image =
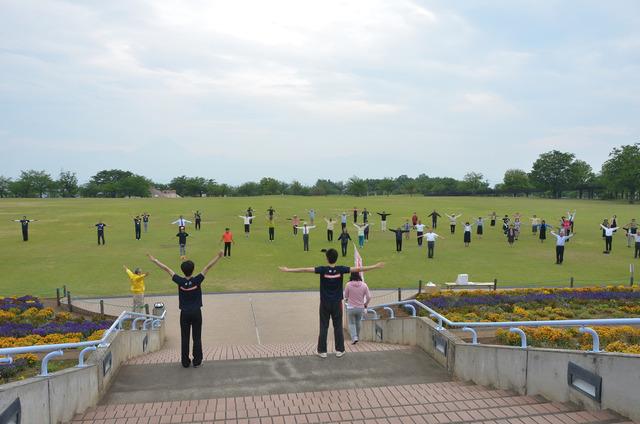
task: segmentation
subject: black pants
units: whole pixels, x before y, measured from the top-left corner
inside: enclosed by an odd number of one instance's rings
[[[396,251],[398,252],[402,251],[402,239],[396,239]]]
[[[428,258],[433,258],[434,256],[434,252],[435,242],[433,241],[428,241],[427,244]]]
[[[22,227],[22,231],[23,241],[28,241],[28,227]]]
[[[434,219],[432,221],[432,227],[435,229],[437,226],[437,221],[438,220]]]
[[[104,232],[100,231],[97,233],[98,241],[98,245],[100,245],[102,240],[102,242],[103,246],[105,243]]]
[[[135,229],[135,237],[138,241],[141,237],[141,228],[140,226],[136,226]]]
[[[327,230],[327,240],[329,241],[333,241],[333,230]]]
[[[232,243],[230,242],[225,242],[224,245],[224,256],[231,256],[231,247]]]
[[[269,227],[268,232],[269,236],[269,240],[272,241],[274,240],[275,232],[275,228],[273,227]]]
[[[346,223],[341,223],[341,228],[343,231],[346,227]]]
[[[293,234],[296,235],[297,235],[298,231],[297,225],[296,227],[294,224],[293,229]]]
[[[369,227],[366,227],[364,231],[364,234],[365,240],[369,240]]]
[[[354,219],[354,223],[357,223],[357,213],[354,213],[353,217]]]
[[[493,227],[496,225],[496,220],[494,219],[492,219],[490,223],[490,226]]]
[[[202,323],[201,309],[198,309],[194,311],[181,311],[180,316],[181,338],[181,362],[184,367],[188,367],[192,361],[189,356],[190,334],[192,332],[193,342],[193,350],[192,354],[194,367],[201,364],[203,358],[201,337]]]
[[[640,242],[635,242],[635,247],[634,258],[639,258],[640,256]]]
[[[200,219],[196,219],[195,222],[195,229],[198,230],[201,228],[201,221]]]
[[[450,225],[450,230],[451,234],[454,234],[455,232],[456,225],[452,225],[454,224]]]
[[[304,251],[309,251],[309,234],[303,234],[303,247]]]
[[[612,236],[605,236],[605,251],[610,252],[612,249]]]
[[[250,232],[250,225],[248,224],[244,224],[244,230],[245,234],[251,233]]]
[[[423,237],[419,237],[422,236],[423,236],[423,232],[417,232],[417,238],[418,246],[422,246],[423,242]]]
[[[335,344],[335,351],[345,352],[342,322],[343,310],[342,305],[342,301],[332,302],[322,302],[321,300],[319,309],[320,327],[317,350],[320,353],[327,353],[327,338],[329,323],[330,318],[333,324]]]
[[[563,263],[564,250],[565,246],[556,246],[556,263],[560,264]]]
[[[346,243],[342,243],[341,246],[342,255],[343,257],[346,256],[347,252],[348,244]]]

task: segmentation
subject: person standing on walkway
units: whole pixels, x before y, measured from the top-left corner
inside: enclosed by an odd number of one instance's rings
[[[28,231],[29,223],[31,222],[35,222],[38,220],[30,220],[25,216],[23,216],[23,218],[19,220],[14,220],[14,222],[19,222],[21,225],[23,240],[24,242],[28,241]]]
[[[449,220],[450,226],[450,230],[451,234],[454,234],[455,232],[456,227],[457,223],[456,219],[462,216],[462,214],[457,214],[459,215],[454,214],[450,215],[445,213],[445,214]]]
[[[147,255],[152,262],[170,275],[173,282],[177,284],[178,289],[180,316],[181,340],[181,362],[183,367],[188,368],[192,363],[195,369],[201,365],[203,358],[201,337],[202,327],[202,316],[201,312],[202,302],[202,296],[201,285],[204,280],[207,273],[219,260],[223,256],[223,252],[219,252],[197,275],[193,276],[193,272],[195,267],[194,263],[190,260],[182,262],[181,267],[184,276],[179,276],[170,268],[148,253]],[[193,343],[192,360],[189,355],[190,333],[192,334]]]
[[[548,225],[544,219],[542,219],[539,228],[539,239],[542,244],[546,239],[546,237],[547,229],[553,228],[549,223]]]
[[[195,230],[200,230],[201,228],[201,214],[199,210],[198,210],[194,212]]]
[[[191,221],[187,220],[181,214],[177,220],[172,222],[172,224],[174,224],[178,226],[179,227],[181,226],[186,228],[187,224],[193,223]]]
[[[426,238],[427,242],[427,254],[429,259],[432,259],[434,256],[435,242],[437,238],[445,239],[444,237],[437,235],[439,234],[434,233],[432,228],[427,229],[427,233],[419,237]]]
[[[243,219],[245,237],[248,238],[250,233],[250,229],[252,221],[255,218],[252,216],[247,215],[243,216],[237,216]]]
[[[347,317],[352,343],[350,344],[355,345],[359,340],[361,321],[371,299],[371,294],[366,283],[363,282],[360,273],[356,272],[351,272],[350,276],[350,280],[346,285],[344,292],[344,298],[347,305]]]
[[[348,243],[351,239],[352,240],[348,232],[347,228],[342,228],[342,232],[338,238],[340,242],[341,246],[341,252],[343,257],[347,255]]]
[[[442,217],[441,216],[435,209],[427,216],[431,217],[432,223],[432,227],[433,229],[437,228],[437,221],[438,217]]]
[[[341,229],[343,230],[346,228],[347,224],[347,216],[346,212],[342,212],[341,215]]]
[[[130,282],[130,290],[132,294],[132,311],[134,312],[143,313],[145,308],[144,307],[144,299],[145,287],[144,278],[150,273],[143,273],[140,267],[135,268],[133,272],[124,264],[123,267],[129,278]]]
[[[626,231],[627,245],[629,247],[631,247],[631,243],[635,240],[635,235],[637,234],[638,230],[638,224],[636,223],[636,219],[634,218],[629,223],[622,227]]]
[[[270,243],[271,242],[273,242],[275,238],[275,218],[271,215],[269,215],[267,219],[268,233]]]
[[[305,251],[309,251],[309,236],[310,230],[316,228],[315,226],[310,226],[305,222],[302,227],[297,227],[298,229],[302,231],[303,237],[303,250]]]
[[[144,228],[144,232],[147,233],[150,216],[151,215],[146,212],[145,211],[142,215],[143,226]]]
[[[556,232],[550,231],[550,234],[556,237],[556,264],[560,265],[563,263],[565,246],[566,241],[575,235],[575,233],[568,235],[564,235],[566,234],[564,229],[561,229],[559,234],[554,233]]]
[[[612,237],[617,229],[618,229],[618,227],[614,227],[610,225],[606,227],[601,224],[600,227],[604,230],[605,238],[605,251],[602,252],[605,254],[610,254],[610,253],[612,249]]]
[[[104,230],[107,225],[100,220],[95,226],[97,230],[98,245],[102,244],[103,245],[105,244],[104,231]]]
[[[398,229],[389,229],[388,231],[395,233],[396,249],[397,253],[402,251],[402,237],[403,233],[410,231],[408,230],[404,230],[400,227],[396,228]]]
[[[383,210],[380,214],[380,212],[377,212],[378,216],[379,214],[381,218],[381,231],[386,231],[387,229],[387,217],[391,215],[390,213],[385,213],[387,212]]]
[[[384,263],[380,262],[372,266],[350,267],[336,265],[338,257],[338,252],[334,249],[328,249],[325,253],[328,265],[306,268],[297,268],[279,267],[280,271],[284,272],[305,273],[314,273],[320,275],[320,305],[319,309],[320,331],[316,354],[322,358],[327,358],[327,336],[330,319],[333,323],[336,357],[342,357],[345,352],[343,326],[342,320],[343,308],[342,302],[343,296],[343,275],[353,272],[360,273],[384,267]]]
[[[180,226],[182,227],[179,227],[179,231],[176,235],[177,238],[178,236],[179,244],[179,248],[180,258],[184,260],[186,257],[186,244],[187,238],[189,235],[187,232],[186,234],[185,227]]]
[[[325,221],[327,226],[327,239],[328,243],[333,241],[334,230],[335,220],[334,222],[332,218],[326,219],[328,218],[324,218]]]
[[[357,228],[358,238],[358,244],[360,248],[364,248],[365,236],[365,229],[370,225],[368,224],[354,224],[356,223],[352,224]]]
[[[135,216],[133,222],[134,220],[134,224],[135,236],[136,240],[140,240],[141,238],[141,219],[139,216]]]
[[[416,224],[414,224],[414,228],[416,229],[417,241],[417,242],[418,247],[421,247],[423,243],[423,239],[422,237],[424,233],[424,231],[425,225],[420,222],[422,221],[418,220]]]
[[[224,243],[224,253],[223,253],[225,257],[231,257],[231,245],[235,242],[233,238],[233,235],[229,228],[225,228],[225,232],[222,235],[220,241]]]

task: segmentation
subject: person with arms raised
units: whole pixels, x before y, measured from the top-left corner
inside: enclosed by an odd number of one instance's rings
[[[207,273],[219,260],[224,255],[221,250],[202,270],[202,271],[194,276],[193,273],[195,266],[194,262],[189,260],[182,262],[181,267],[184,276],[180,276],[171,269],[150,254],[147,254],[148,258],[157,266],[171,276],[172,281],[177,284],[179,301],[181,337],[181,363],[184,368],[188,368],[192,363],[195,368],[200,366],[203,358],[201,337],[202,327],[202,316],[201,312],[202,302],[202,296],[201,285],[204,280]],[[189,355],[189,349],[191,334],[193,339],[193,344],[192,359]]]
[[[336,356],[341,357],[345,354],[344,337],[342,323],[343,307],[342,303],[343,295],[343,275],[353,272],[359,273],[381,268],[385,265],[381,262],[371,266],[349,267],[336,265],[338,257],[338,252],[334,249],[328,249],[325,253],[328,265],[323,265],[315,267],[301,268],[278,267],[282,272],[305,273],[315,273],[320,275],[320,304],[319,309],[320,331],[316,354],[322,358],[327,358],[327,338],[329,323],[330,319],[333,324]]]

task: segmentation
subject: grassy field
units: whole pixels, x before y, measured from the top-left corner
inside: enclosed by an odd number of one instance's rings
[[[242,291],[307,289],[317,287],[318,279],[312,275],[280,273],[276,266],[311,266],[325,262],[320,249],[332,246],[339,248],[338,242],[327,243],[323,216],[337,216],[343,210],[366,207],[371,211],[388,211],[391,226],[401,225],[415,210],[422,218],[435,208],[444,216],[444,212],[463,213],[461,221],[487,215],[494,209],[499,216],[519,212],[526,216],[536,214],[554,225],[569,208],[577,210],[576,235],[567,246],[564,266],[554,265],[554,238],[542,244],[530,234],[529,220],[525,218],[521,237],[514,247],[509,247],[499,227],[485,227],[485,237],[480,240],[474,235],[470,248],[464,248],[460,221],[455,236],[450,236],[446,220],[441,220],[437,232],[447,238],[436,243],[436,259],[427,261],[425,247],[418,250],[414,232],[400,254],[396,253],[392,232],[381,233],[378,216],[374,216],[370,240],[361,253],[366,264],[385,260],[385,269],[370,273],[366,281],[373,287],[414,287],[419,280],[439,282],[453,281],[458,273],[468,273],[472,281],[491,281],[496,277],[502,285],[563,285],[575,276],[577,286],[628,281],[629,264],[634,262],[632,249],[627,249],[622,230],[614,238],[612,255],[604,255],[599,222],[617,213],[621,225],[640,215],[637,205],[596,201],[495,198],[444,198],[399,196],[358,198],[342,197],[272,197],[253,198],[140,199],[0,199],[0,295],[27,294],[51,297],[64,283],[77,296],[100,295],[124,295],[128,293],[128,280],[122,269],[123,264],[152,270],[147,282],[148,293],[175,293],[175,288],[166,276],[148,262],[144,253],[150,252],[169,265],[178,268],[180,263],[175,225],[169,224],[181,214],[190,219],[196,208],[203,213],[202,231],[188,227],[187,255],[199,268],[222,247],[218,240],[225,226],[231,226],[237,242],[233,248],[233,258],[221,262],[206,280],[206,291]],[[318,212],[317,227],[311,234],[311,252],[302,252],[302,236],[293,237],[288,217],[294,214],[305,216],[310,207]],[[135,241],[132,217],[144,211],[151,213],[150,230]],[[258,214],[249,239],[244,238],[240,214],[250,205]],[[266,224],[266,210],[271,204],[277,211],[276,242],[268,243]],[[30,241],[22,242],[19,223],[10,222],[26,214],[30,219],[39,219],[30,225]],[[106,224],[106,246],[97,246],[95,224],[101,218]],[[349,255],[341,261],[349,266],[353,261],[353,247],[349,246]],[[349,215],[349,230],[353,239],[357,238]]]

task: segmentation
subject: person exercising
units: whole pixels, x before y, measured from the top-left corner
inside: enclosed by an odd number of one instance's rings
[[[141,223],[142,221],[139,215],[138,215],[133,219],[134,223],[135,235],[136,240],[140,240],[141,238]]]
[[[95,226],[97,230],[98,245],[102,244],[103,245],[105,244],[104,231],[104,230],[107,225],[100,220]]]
[[[194,212],[195,230],[200,230],[201,228],[201,214],[199,210],[198,210]]]
[[[14,222],[20,222],[22,230],[23,240],[24,242],[28,241],[28,231],[29,223],[37,221],[38,220],[30,220],[25,216],[23,216],[23,218],[19,220],[14,220]]]

